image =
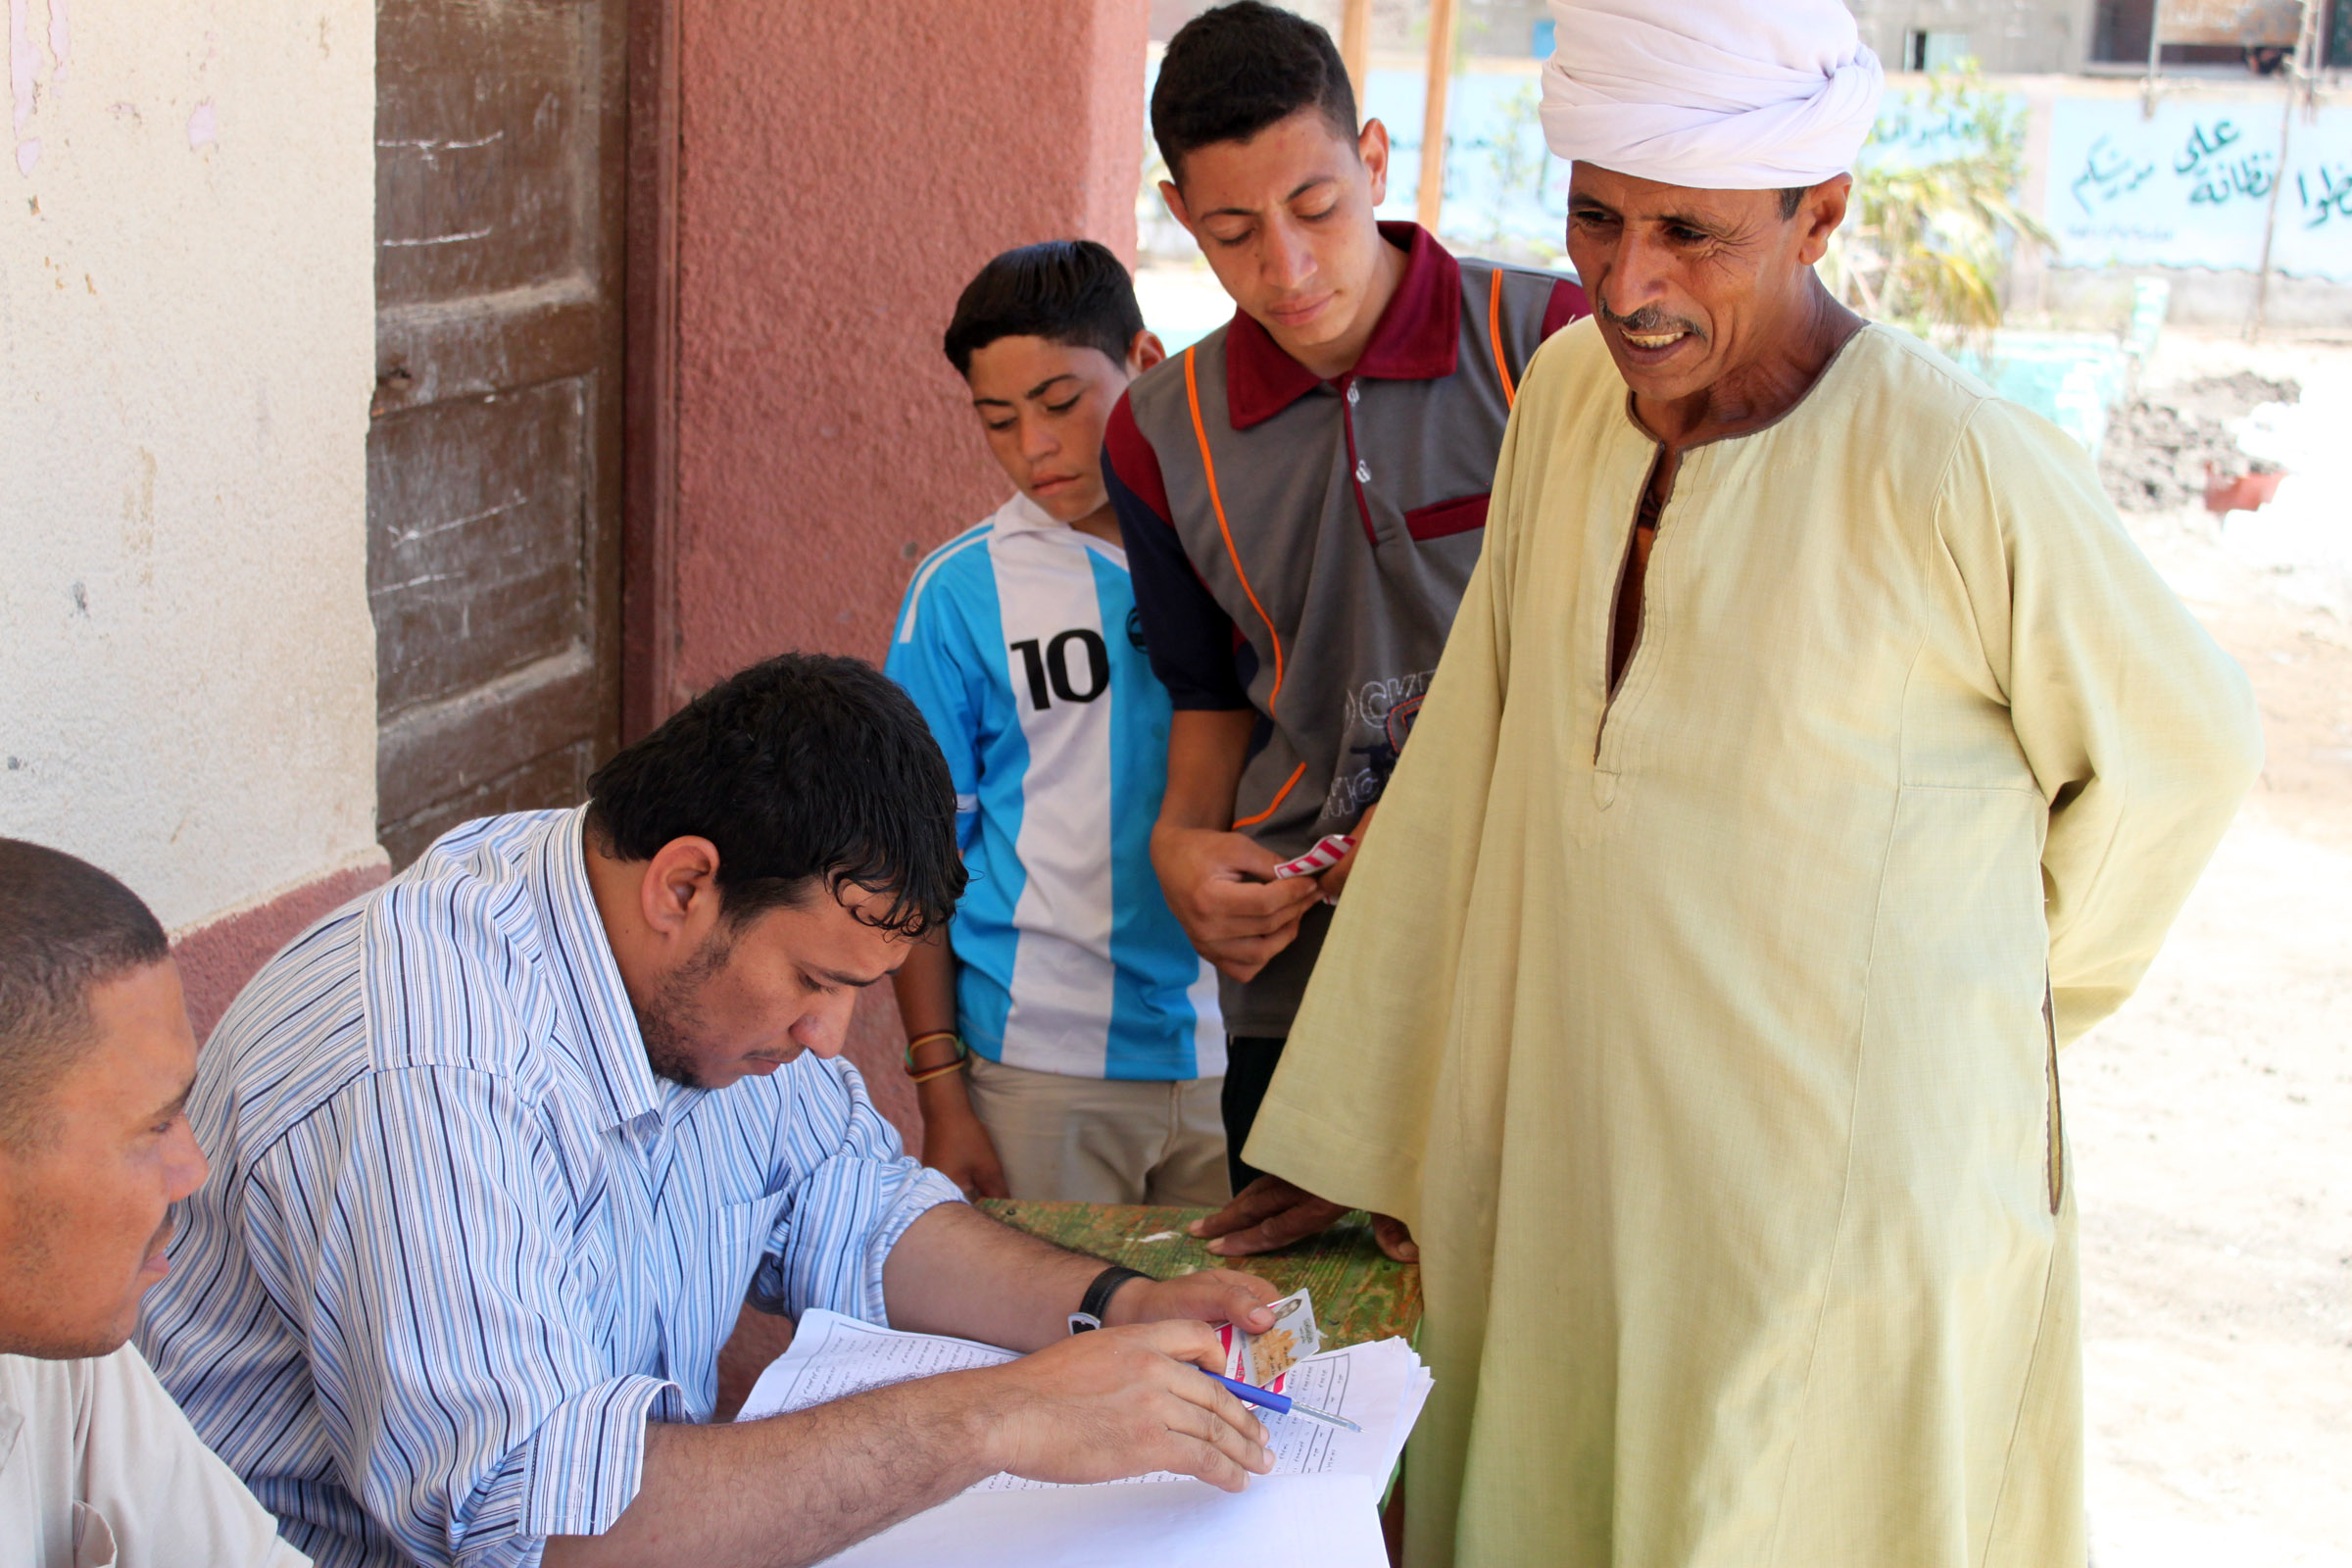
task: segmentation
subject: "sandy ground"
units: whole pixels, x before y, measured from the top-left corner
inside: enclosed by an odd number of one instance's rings
[[[2302,382],[2298,408],[2258,412],[2246,442],[2290,469],[2274,506],[2218,521],[2200,511],[2128,517],[2135,535],[2221,643],[2247,667],[2264,712],[2270,762],[2137,997],[2062,1060],[2082,1229],[2091,1525],[2097,1568],[2352,1566],[2352,347],[2265,346],[2173,332],[2162,342],[2142,383],[2151,391],[2243,368]]]

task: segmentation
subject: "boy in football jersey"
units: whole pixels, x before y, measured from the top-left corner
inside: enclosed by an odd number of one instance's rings
[[[1093,241],[1058,241],[1013,249],[987,264],[961,294],[943,346],[968,386],[985,440],[1017,493],[999,510],[923,560],[906,592],[886,665],[923,711],[956,780],[959,837],[972,881],[948,932],[916,948],[894,979],[925,1120],[924,1160],[977,1195],[1121,1203],[1220,1204],[1230,1196],[1219,1102],[1226,1050],[1215,978],[1168,908],[1150,858],[1150,837],[1164,786],[1171,702],[1148,662],[1120,532],[1100,468],[1105,419],[1131,380],[1165,356],[1144,323],[1126,269]]]

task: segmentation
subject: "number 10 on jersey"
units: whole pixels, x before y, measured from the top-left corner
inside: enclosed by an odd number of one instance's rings
[[[1054,697],[1069,703],[1091,703],[1103,694],[1109,683],[1108,653],[1101,635],[1090,628],[1075,628],[1058,633],[1041,647],[1041,639],[1031,638],[1008,644],[1010,651],[1019,655],[1033,708],[1042,711],[1051,707]],[[1083,687],[1073,673],[1073,644],[1083,650]]]

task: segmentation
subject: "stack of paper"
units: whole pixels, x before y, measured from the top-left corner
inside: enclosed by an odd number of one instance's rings
[[[1058,1486],[1001,1474],[830,1560],[841,1568],[897,1568],[952,1562],[974,1568],[1097,1568],[1130,1562],[1164,1568],[1230,1568],[1240,1554],[1295,1549],[1299,1560],[1337,1568],[1385,1568],[1387,1558],[1377,1520],[1378,1501],[1431,1388],[1431,1376],[1404,1340],[1391,1339],[1323,1353],[1289,1366],[1281,1391],[1305,1404],[1344,1416],[1364,1428],[1357,1434],[1301,1416],[1257,1412],[1268,1430],[1277,1468],[1236,1495],[1167,1472],[1095,1486]],[[738,1419],[773,1416],[908,1379],[1014,1360],[1011,1351],[956,1339],[900,1333],[816,1309],[802,1318],[789,1350],[762,1373]]]

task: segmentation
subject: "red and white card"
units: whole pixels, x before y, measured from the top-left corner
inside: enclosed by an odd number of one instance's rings
[[[1317,874],[1334,866],[1352,850],[1356,842],[1354,835],[1331,834],[1321,839],[1304,854],[1277,865],[1274,875],[1277,880]]]

